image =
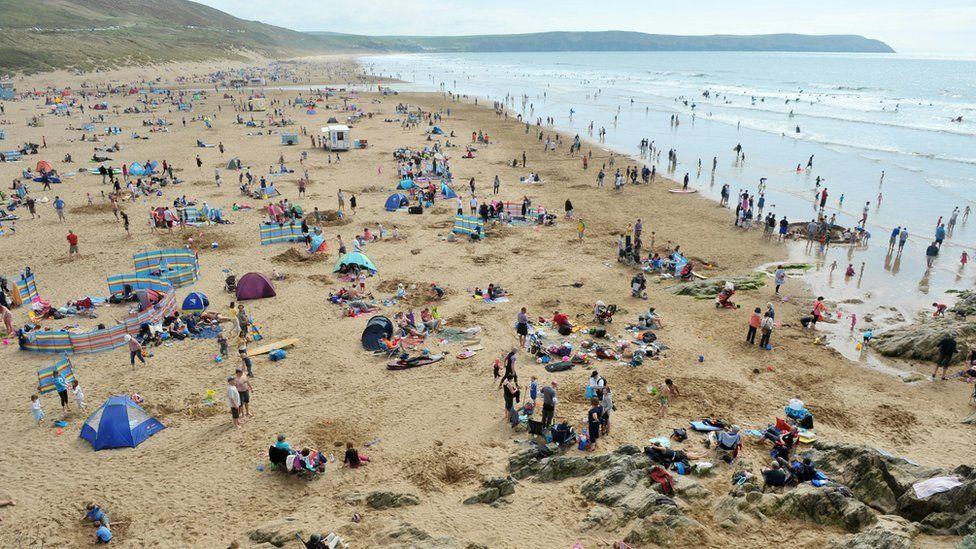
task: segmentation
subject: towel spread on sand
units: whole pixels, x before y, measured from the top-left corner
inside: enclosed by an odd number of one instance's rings
[[[959,477],[953,476],[942,476],[940,477],[935,477],[915,483],[913,487],[918,498],[924,499],[935,494],[948,491],[956,487],[960,486],[962,482]]]

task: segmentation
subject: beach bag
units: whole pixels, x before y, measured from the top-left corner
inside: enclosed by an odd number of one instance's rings
[[[593,338],[602,338],[606,336],[606,329],[601,327],[590,328],[589,333]]]
[[[656,341],[657,337],[655,333],[648,331],[642,334],[641,338],[642,342],[647,343],[651,343]]]
[[[282,349],[274,349],[269,354],[269,359],[272,361],[276,361],[283,360],[286,356],[286,352]]]
[[[593,387],[587,386],[585,389],[585,396],[588,400],[595,397],[595,390]]]
[[[801,428],[809,430],[814,428],[813,414],[808,414],[799,421],[799,425]]]

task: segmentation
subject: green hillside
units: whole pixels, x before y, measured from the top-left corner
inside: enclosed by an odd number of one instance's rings
[[[180,60],[200,60],[212,58],[243,58],[246,51],[267,55],[282,55],[340,49],[342,45],[333,38],[314,36],[257,22],[245,21],[210,7],[184,0],[0,0],[0,71],[17,71],[32,72],[62,68],[90,69]]]
[[[324,32],[310,33],[320,37],[345,38],[348,43],[380,50],[415,52],[493,52],[566,51],[780,51],[803,52],[857,52],[894,53],[893,49],[883,42],[855,35],[800,35],[796,34],[683,36],[671,35],[655,35],[636,32],[616,31],[593,32],[550,32],[526,34],[463,36],[387,36],[367,37]]]

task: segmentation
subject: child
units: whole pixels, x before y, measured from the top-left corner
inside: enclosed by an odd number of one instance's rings
[[[219,353],[222,358],[227,358],[228,354],[228,343],[222,332],[218,334],[216,339],[219,346]]]
[[[968,253],[964,250],[961,255],[960,261],[962,269],[963,267],[964,269],[968,262]]]
[[[530,400],[534,403],[537,399],[538,391],[538,386],[537,377],[533,375],[531,378],[529,389],[530,396]]]
[[[84,395],[79,383],[77,380],[73,380],[71,385],[72,389],[72,394],[74,395],[79,409],[85,409],[84,399]]]
[[[31,403],[31,409],[34,419],[39,425],[41,421],[45,416],[44,412],[42,408],[42,404],[39,399],[38,395],[35,394],[30,397]]]
[[[760,308],[756,307],[753,314],[751,315],[747,332],[746,340],[750,345],[754,345],[757,331],[760,326],[762,318],[761,314],[762,312]]]
[[[680,396],[680,393],[671,379],[666,379],[665,384],[658,395],[660,407],[658,412],[660,417],[664,417],[667,413],[671,398],[678,396]]]
[[[501,365],[500,360],[496,358],[493,364],[493,375],[494,379],[498,380],[501,376]]]
[[[936,303],[932,303],[932,305],[935,309],[934,314],[933,312],[933,317],[944,317],[947,306],[946,304]]]
[[[851,321],[850,322],[850,330],[853,332],[854,329],[857,321],[857,317],[855,313],[851,313],[850,316]]]

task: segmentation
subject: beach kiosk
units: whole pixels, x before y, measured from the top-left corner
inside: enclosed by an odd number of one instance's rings
[[[335,151],[348,151],[351,147],[352,140],[350,133],[350,129],[347,125],[337,124],[331,124],[321,129],[323,136],[323,145],[326,150]]]

